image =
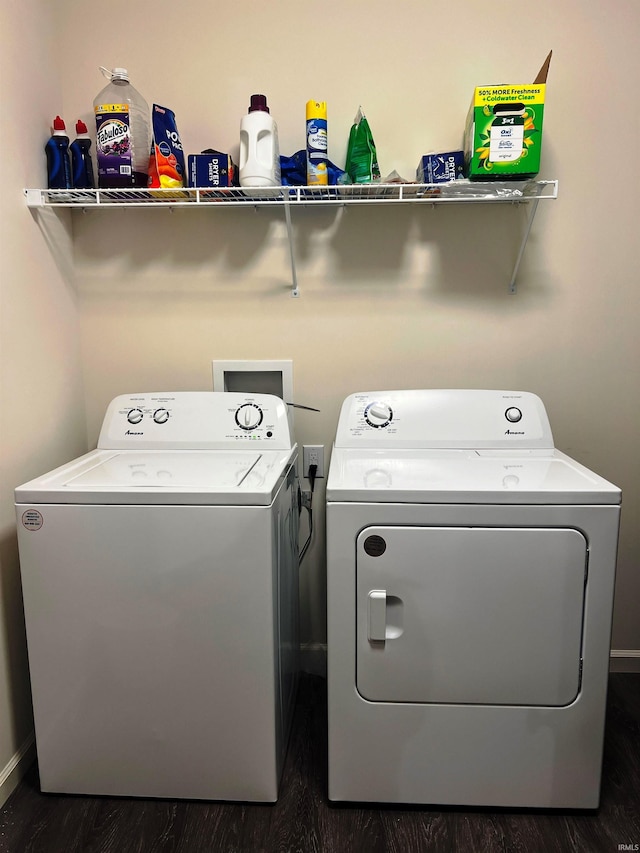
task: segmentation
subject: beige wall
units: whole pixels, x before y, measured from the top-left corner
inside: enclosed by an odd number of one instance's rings
[[[3,1],[0,7],[3,49],[0,53],[2,96],[3,177],[0,198],[0,566],[0,804],[9,793],[32,749],[32,717],[12,492],[16,485],[86,450],[86,429],[80,370],[79,335],[76,295],[69,273],[68,220],[54,221],[47,237],[55,242],[55,252],[50,252],[43,233],[23,202],[23,188],[43,181],[41,143],[46,140],[48,122],[62,106],[48,2],[29,0],[19,4]]]
[[[376,208],[293,212],[301,298],[291,299],[289,259],[281,213],[265,210],[101,212],[74,221],[89,436],[94,442],[106,403],[115,393],[156,387],[211,388],[211,358],[293,358],[296,400],[322,409],[321,414],[296,413],[298,441],[331,444],[341,400],[357,389],[412,387],[507,387],[537,391],[548,406],[558,446],[623,487],[624,501],[614,645],[623,649],[640,649],[638,554],[638,386],[637,183],[630,156],[639,135],[637,112],[629,109],[640,66],[634,38],[640,24],[640,7],[632,0],[611,3],[543,0],[532,9],[501,0],[488,5],[462,0],[433,6],[422,2],[314,3],[304,0],[230,6],[189,0],[178,8],[166,0],[112,0],[108,18],[128,20],[126,29],[101,27],[99,43],[85,33],[86,18],[71,1],[60,5],[60,62],[67,117],[90,117],[91,101],[104,82],[96,66],[124,64],[146,99],[173,108],[187,153],[210,147],[238,154],[238,126],[252,92],[265,92],[279,127],[281,151],[289,155],[304,146],[304,104],[310,97],[328,101],[330,157],[343,166],[349,127],[360,103],[372,125],[382,171],[412,178],[421,153],[457,147],[474,85],[532,81],[549,49],[554,50],[549,79],[542,178],[559,178],[559,200],[540,203],[514,297],[505,293],[528,210],[505,207]],[[323,536],[319,533],[303,572],[303,629],[307,642],[324,640]]]
[[[640,650],[638,494],[638,244],[639,198],[633,153],[640,131],[634,89],[640,70],[635,38],[640,26],[640,6],[633,0],[541,0],[533,7],[457,0],[444,4],[288,0],[234,5],[190,0],[112,0],[111,4],[41,3],[56,16],[57,32],[48,37],[38,2],[10,5],[16,38],[35,27],[42,73],[31,62],[14,75],[19,120],[7,135],[15,144],[22,173],[4,175],[15,191],[1,195],[3,216],[15,230],[6,289],[19,306],[20,325],[3,321],[3,354],[30,356],[10,368],[11,394],[2,389],[2,405],[25,406],[25,368],[31,394],[45,393],[51,419],[10,426],[19,437],[13,480],[75,453],[84,424],[76,405],[60,412],[53,398],[80,401],[74,312],[77,305],[88,441],[94,445],[105,406],[114,394],[137,390],[210,388],[212,358],[292,358],[296,401],[321,408],[321,414],[296,412],[298,442],[331,444],[342,398],[358,389],[424,387],[516,388],[540,393],[549,410],[557,446],[624,488],[613,647]],[[554,50],[549,79],[541,178],[559,178],[559,199],[540,204],[514,296],[505,292],[528,210],[508,207],[374,208],[294,212],[301,298],[291,299],[288,247],[280,214],[267,210],[100,211],[72,218],[76,285],[65,252],[48,253],[45,233],[33,223],[18,194],[24,182],[43,183],[45,129],[58,110],[71,128],[79,116],[90,122],[92,100],[104,83],[97,65],[124,65],[147,100],[173,108],[187,153],[211,147],[237,154],[239,121],[253,92],[266,92],[286,155],[304,147],[304,103],[312,97],[328,101],[331,160],[343,166],[349,127],[360,103],[372,125],[382,171],[412,178],[421,153],[457,147],[474,85],[532,80],[550,47]],[[324,642],[323,483],[317,491],[318,517],[315,544],[302,568],[303,641]],[[10,489],[3,479],[3,569],[15,590],[5,612],[5,626],[20,620]],[[0,746],[18,742],[0,723]],[[27,701],[10,699],[15,719]],[[20,682],[24,685],[24,652],[19,653]]]

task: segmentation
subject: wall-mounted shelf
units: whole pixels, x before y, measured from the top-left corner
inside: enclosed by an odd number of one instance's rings
[[[25,189],[26,204],[31,209],[54,208],[69,208],[80,210],[135,208],[162,209],[184,207],[281,207],[284,211],[289,237],[293,285],[292,296],[299,296],[292,236],[291,210],[301,206],[308,207],[344,206],[368,204],[409,204],[434,206],[444,203],[487,203],[512,204],[531,203],[527,224],[509,285],[509,293],[516,293],[515,280],[539,201],[558,198],[558,181],[535,181],[481,182],[461,180],[443,184],[375,184],[315,187],[281,187],[270,189],[228,188],[212,189],[109,189],[73,190]]]

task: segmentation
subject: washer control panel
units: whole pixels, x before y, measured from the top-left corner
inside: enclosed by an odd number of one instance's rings
[[[335,442],[336,447],[387,447],[473,449],[539,448],[553,449],[553,439],[546,411],[540,398],[529,392],[481,390],[426,390],[362,392],[351,395],[343,402]]]
[[[114,399],[108,407],[98,442],[99,449],[116,449],[135,446],[140,449],[226,449],[247,443],[260,444],[271,449],[287,449],[292,446],[288,423],[286,406],[280,398],[267,394],[247,394],[231,392],[177,392],[123,395]]]

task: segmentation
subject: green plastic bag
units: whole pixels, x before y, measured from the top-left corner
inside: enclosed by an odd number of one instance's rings
[[[350,132],[345,169],[354,184],[368,183],[380,180],[380,171],[377,160],[376,148],[368,122],[360,106]]]

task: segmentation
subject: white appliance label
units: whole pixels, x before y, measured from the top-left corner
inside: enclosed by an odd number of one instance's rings
[[[24,528],[31,531],[38,531],[43,525],[43,516],[39,511],[32,509],[24,512],[22,516],[22,523]]]

